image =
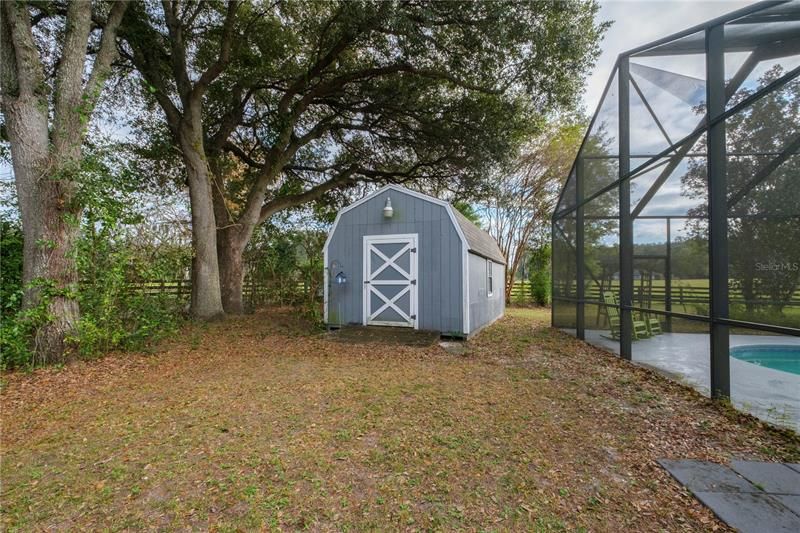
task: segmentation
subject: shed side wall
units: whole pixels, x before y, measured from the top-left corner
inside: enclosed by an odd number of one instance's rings
[[[333,284],[329,287],[328,322],[332,325],[361,324],[363,319],[363,239],[364,235],[418,234],[418,328],[455,334],[463,332],[462,270],[461,265],[462,250],[461,241],[444,207],[395,190],[386,190],[349,211],[342,213],[328,247],[328,268],[333,261],[339,261],[348,280],[344,286]],[[385,219],[382,212],[387,196],[391,198],[394,214],[391,219]],[[338,272],[330,271],[330,277],[334,278]]]
[[[505,295],[504,290],[505,268],[503,264],[493,262],[493,296],[488,295],[487,259],[471,253],[467,255],[470,261],[468,270],[470,275],[469,286],[470,293],[469,297],[470,311],[470,332],[474,332],[503,315],[505,307]]]

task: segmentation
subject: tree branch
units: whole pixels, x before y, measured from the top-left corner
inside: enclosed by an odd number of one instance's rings
[[[284,165],[291,159],[302,146],[321,136],[329,129],[330,123],[335,117],[330,116],[318,123],[304,135],[297,137],[292,133],[288,144],[284,149],[278,143],[270,149],[253,186],[249,192],[245,207],[239,219],[244,225],[254,223],[260,218],[258,214],[269,184],[282,170]]]
[[[222,32],[220,52],[215,62],[206,69],[195,84],[191,92],[190,100],[193,102],[198,102],[205,92],[210,84],[222,73],[229,63],[231,58],[231,52],[233,41],[233,32],[235,25],[236,13],[239,6],[239,0],[229,0]]]
[[[207,143],[207,150],[209,153],[218,152],[224,149],[224,147],[233,131],[238,127],[242,120],[243,115],[248,102],[252,96],[254,90],[252,89],[242,95],[243,90],[241,86],[237,85],[231,91],[231,100],[232,104],[224,114],[220,120],[218,128],[215,134],[211,136]]]
[[[148,20],[148,15],[141,9],[141,5],[137,3],[127,11],[118,32],[131,49],[129,54],[121,44],[117,49],[121,57],[125,58],[132,63],[143,77],[143,81],[150,85],[154,97],[165,114],[170,131],[175,135],[180,127],[181,113],[168,95],[172,92],[164,74],[173,70],[172,59],[162,41],[166,38],[161,33],[155,30]]]
[[[279,113],[284,114],[288,112],[292,98],[308,86],[309,82],[324,71],[324,69],[331,65],[338,57],[356,38],[356,34],[352,33],[345,33],[330,50],[313,65],[309,68],[303,76],[297,78],[289,87],[280,100],[278,106]]]
[[[110,71],[111,65],[117,55],[116,38],[118,29],[122,21],[123,16],[128,6],[128,0],[120,0],[113,4],[104,28],[98,53],[97,53],[91,74],[84,90],[84,102],[87,107],[93,108],[101,91],[105,81]]]
[[[162,0],[162,7],[170,38],[169,39],[171,51],[170,58],[170,62],[180,97],[183,102],[185,108],[187,108],[192,90],[191,83],[187,68],[187,62],[182,23],[177,16],[177,0]]]
[[[357,170],[356,166],[352,165],[327,181],[323,182],[302,193],[280,197],[274,199],[264,204],[261,209],[259,214],[258,223],[262,223],[268,218],[279,211],[318,199],[327,192],[353,183],[356,181],[353,177]]]
[[[162,75],[160,65],[169,60],[165,57],[163,62],[157,56],[158,51],[164,52],[154,46],[140,47],[133,39],[128,41],[134,54],[129,55],[122,52],[122,55],[128,58],[142,75],[145,82],[150,84],[155,90],[153,94],[165,114],[169,128],[174,136],[180,125],[181,113],[169,97],[169,92],[167,84]]]
[[[258,169],[263,168],[265,164],[257,161],[254,159],[240,147],[231,141],[226,141],[222,147],[222,149],[230,153],[236,157],[241,161],[250,167]]]
[[[56,74],[54,96],[53,146],[57,153],[74,152],[76,139],[75,129],[83,131],[84,127],[81,123],[84,109],[82,100],[83,92],[82,76],[86,59],[87,42],[91,28],[91,4],[84,2],[73,2],[68,4],[65,24],[66,28],[59,65]]]
[[[40,92],[45,88],[43,67],[32,34],[30,16],[26,6],[17,2],[0,2],[0,12],[2,16],[3,61],[2,69],[3,73],[3,84],[2,89],[4,96],[46,96]]]

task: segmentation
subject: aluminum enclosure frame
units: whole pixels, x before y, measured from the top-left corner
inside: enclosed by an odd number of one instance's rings
[[[778,153],[760,152],[735,153],[729,150],[726,128],[727,120],[800,77],[800,63],[767,84],[740,94],[744,83],[753,83],[750,77],[761,62],[800,57],[800,0],[761,2],[621,54],[616,63],[563,189],[552,217],[553,278],[551,287],[553,296],[552,325],[559,328],[556,307],[562,305],[574,311],[574,332],[579,339],[586,339],[586,305],[605,306],[587,297],[585,279],[591,274],[585,254],[587,220],[607,220],[618,231],[619,329],[619,353],[623,359],[632,360],[635,313],[663,317],[667,333],[672,329],[674,320],[689,321],[708,328],[709,340],[710,395],[715,398],[731,397],[731,377],[729,339],[732,327],[779,335],[800,337],[800,327],[732,318],[729,284],[730,251],[728,244],[730,208],[800,149],[800,136]],[[673,140],[632,73],[632,62],[685,55],[702,56],[705,63],[705,85],[698,126]],[[687,222],[695,219],[707,225],[709,288],[709,310],[707,314],[674,311],[672,303],[672,241],[677,221]],[[679,165],[693,157],[704,157],[707,180],[706,214],[648,215],[645,210]],[[664,310],[634,304],[635,261],[639,260],[664,261]],[[638,153],[631,146],[631,100],[640,101],[668,146],[655,153]],[[664,220],[666,227],[666,248],[661,255],[637,255],[633,223],[646,220]],[[736,157],[775,158],[739,191],[729,191],[727,159]],[[611,132],[617,143],[616,153],[607,156],[589,154],[604,106],[616,106],[617,130]],[[556,242],[564,242],[574,266],[575,287],[558,291]],[[593,189],[587,188],[588,162],[617,165],[616,178]],[[643,196],[632,205],[631,181],[661,165],[663,170]],[[608,194],[616,195],[618,213],[604,216],[591,213],[593,202]],[[726,54],[748,54],[736,72],[726,78]],[[784,215],[755,213],[736,217],[777,218]],[[705,154],[692,151],[699,138],[706,144]],[[800,206],[794,206],[794,212],[786,216],[800,224]],[[674,75],[682,87],[691,83],[685,76]],[[574,226],[574,237],[567,236],[562,228]]]

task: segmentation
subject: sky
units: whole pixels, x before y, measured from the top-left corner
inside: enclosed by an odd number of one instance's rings
[[[605,1],[601,0],[600,20],[613,22],[601,44],[602,53],[588,79],[583,99],[587,112],[593,113],[598,104],[604,88],[618,55],[623,52],[730,12],[755,3],[751,2],[730,0],[609,0]]]
[[[602,53],[588,78],[582,100],[587,113],[593,114],[598,104],[604,88],[619,53],[631,49],[753,3],[731,0],[601,0],[600,20],[613,22],[601,44]],[[699,67],[684,59],[682,64],[675,69],[691,76],[702,77],[702,72],[695,72]],[[0,161],[0,180],[10,180],[12,175],[10,167]],[[657,134],[657,130],[648,124],[643,124],[641,130]],[[691,116],[684,113],[674,113],[673,116],[688,116],[691,121]],[[633,137],[644,140],[645,134]],[[680,197],[679,191],[675,190],[675,197]],[[676,128],[682,131],[686,126]]]
[[[730,0],[696,1],[686,0],[600,0],[599,20],[612,22],[601,44],[602,53],[588,78],[582,100],[587,113],[593,115],[598,106],[604,89],[619,54],[661,38],[755,3]],[[693,130],[698,119],[686,104],[641,81],[642,88],[663,121],[668,132],[679,138]],[[686,171],[685,163],[674,174],[650,203],[646,214],[682,214],[702,200],[689,198],[683,194],[679,177]],[[657,153],[666,146],[660,132],[649,119],[638,101],[632,101],[631,138],[632,150],[644,153]],[[701,57],[681,56],[651,65],[700,79],[704,78],[705,64]],[[662,220],[638,220],[634,228],[634,241],[639,242],[664,242],[666,234],[666,223]],[[633,182],[632,199],[635,203],[660,171],[655,169]],[[610,131],[617,129],[615,108],[604,115],[612,118],[606,125]],[[686,230],[682,222],[676,220],[672,236],[682,235]],[[609,235],[603,240],[610,244],[616,241],[616,235]],[[647,64],[646,60],[638,58],[637,63]],[[696,103],[704,99],[704,89]],[[726,64],[726,73],[734,66]],[[633,160],[640,163],[644,160]]]

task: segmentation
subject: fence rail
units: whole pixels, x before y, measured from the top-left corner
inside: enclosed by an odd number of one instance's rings
[[[672,287],[670,293],[670,299],[673,307],[701,304],[708,305],[710,301],[709,287],[678,285]],[[736,304],[751,304],[759,306],[768,306],[778,304],[788,307],[800,306],[800,290],[795,292],[791,298],[777,302],[764,298],[747,300],[739,289],[729,289],[729,296],[730,302]],[[634,300],[664,303],[667,298],[667,292],[665,286],[654,286],[652,287],[634,287]],[[585,288],[585,299],[602,302],[603,291],[597,285]],[[565,294],[564,287],[556,285],[557,293]],[[606,290],[617,291],[619,287],[615,285]],[[570,286],[570,291],[574,296],[574,286]]]
[[[315,289],[307,282],[302,281],[280,284],[261,282],[256,282],[246,278],[243,284],[243,298],[246,305],[257,306],[271,304],[284,304],[291,303],[299,298],[308,298]],[[144,282],[129,284],[128,288],[132,293],[153,296],[163,295],[189,299],[191,294],[192,280],[178,279],[170,280],[152,280]]]
[[[297,297],[310,298],[310,292],[320,290],[307,282],[300,281],[277,286],[273,283],[256,282],[247,278],[243,285],[243,296],[246,303],[255,306],[276,303],[288,303]],[[173,279],[175,280],[157,280],[132,284],[128,287],[134,293],[150,295],[168,295],[187,299],[191,293],[191,280]],[[708,305],[710,300],[708,287],[679,285],[672,287],[670,298],[673,309],[683,306]],[[653,286],[652,288],[634,287],[634,299],[639,302],[666,303],[667,292],[664,286]],[[511,288],[510,303],[527,305],[534,303],[530,281],[515,281]],[[772,301],[764,299],[746,300],[740,290],[730,289],[730,302],[736,304],[751,304],[759,306],[774,305]],[[602,302],[602,292],[598,286],[586,287],[585,299]],[[800,307],[800,289],[788,300],[779,303],[787,307]],[[565,294],[562,285],[560,294]],[[617,286],[612,286],[610,290],[615,290]]]
[[[319,288],[316,289],[307,282],[299,281],[292,284],[285,284],[277,289],[273,283],[255,282],[247,278],[243,285],[243,298],[246,304],[256,307],[261,305],[289,303],[299,297],[306,298],[310,297],[310,292],[315,291],[319,292]],[[129,284],[129,289],[132,293],[155,296],[164,295],[188,299],[191,294],[191,280],[179,279],[169,280],[152,280],[145,282]],[[534,303],[530,281],[517,281],[512,285],[510,303],[528,305]]]
[[[512,286],[510,293],[510,303],[524,305],[529,305],[534,303],[531,284],[529,281],[515,281]]]

